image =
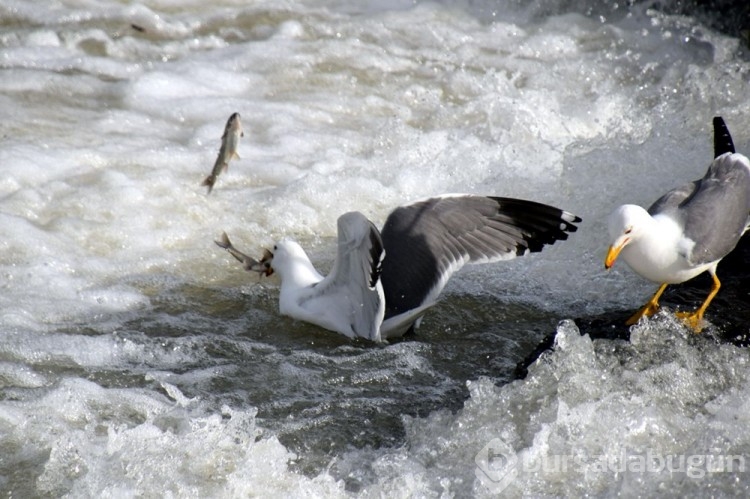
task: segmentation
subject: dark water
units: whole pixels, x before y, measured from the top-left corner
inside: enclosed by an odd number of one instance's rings
[[[255,283],[244,289],[248,294],[232,290],[179,285],[155,298],[155,308],[148,316],[131,320],[117,335],[138,343],[147,339],[162,350],[190,348],[191,362],[172,367],[167,378],[188,398],[197,397],[219,410],[223,405],[257,407],[257,424],[278,436],[281,442],[300,456],[295,465],[303,472],[316,475],[335,457],[352,448],[397,447],[404,444],[403,416],[424,417],[437,409],[459,410],[469,395],[465,380],[486,376],[502,384],[517,378],[517,366],[558,323],[558,315],[528,305],[502,301],[498,298],[448,292],[442,301],[427,315],[418,331],[402,339],[381,345],[362,340],[353,341],[278,314],[276,287]],[[134,372],[89,371],[86,377],[108,387],[146,387],[159,390],[158,383],[145,377],[152,368],[165,368],[164,362],[146,363],[141,374]]]

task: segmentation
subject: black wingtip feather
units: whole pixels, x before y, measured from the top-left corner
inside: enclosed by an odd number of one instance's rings
[[[372,229],[370,232],[371,250],[370,248],[370,257],[372,264],[370,275],[370,288],[374,288],[380,278],[382,271],[382,264],[384,256],[384,247],[379,233],[372,223]]]
[[[524,238],[526,245],[519,245],[516,252],[519,256],[528,252],[532,253],[542,251],[545,246],[553,244],[557,241],[566,240],[569,234],[577,231],[578,227],[574,224],[581,222],[581,218],[571,213],[552,206],[532,201],[512,198],[491,197],[498,205],[498,209],[503,215],[515,219],[515,225],[524,232]]]
[[[720,116],[713,117],[714,137],[714,157],[716,158],[726,153],[736,153],[731,135],[724,121]]]

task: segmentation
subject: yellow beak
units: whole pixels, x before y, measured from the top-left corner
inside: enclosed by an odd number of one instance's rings
[[[605,269],[609,270],[614,264],[619,254],[629,241],[629,239],[625,239],[621,244],[617,245],[611,245],[608,250],[604,263]]]

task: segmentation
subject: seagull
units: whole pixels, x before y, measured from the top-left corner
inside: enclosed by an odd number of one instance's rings
[[[646,210],[639,206],[628,204],[619,207],[609,216],[609,233],[611,241],[605,260],[605,268],[610,269],[620,255],[637,274],[660,285],[654,296],[627,321],[627,325],[636,324],[642,317],[654,315],[659,309],[658,300],[668,285],[684,282],[708,270],[714,282],[704,302],[693,312],[680,312],[676,315],[696,332],[700,332],[704,312],[718,292],[721,284],[716,274],[718,264],[736,245],[749,226],[750,218],[750,159],[735,151],[731,136],[722,118],[717,116],[713,120],[714,134],[714,159],[703,178],[683,185],[664,194]]]
[[[433,306],[452,274],[468,263],[489,263],[537,252],[576,231],[581,219],[569,212],[537,202],[511,198],[461,194],[449,194],[422,200],[396,208],[387,218],[381,231],[361,213],[355,211],[342,214],[337,221],[337,254],[330,273],[325,277],[317,271],[302,247],[290,238],[281,239],[258,264],[267,276],[276,271],[281,280],[279,300],[280,313],[353,338],[359,337],[378,342],[399,337],[418,326],[426,311]],[[228,247],[227,240],[219,246]]]

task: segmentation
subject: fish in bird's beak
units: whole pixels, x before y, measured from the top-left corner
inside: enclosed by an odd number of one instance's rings
[[[266,276],[271,276],[274,272],[272,265],[273,254],[269,249],[264,249],[263,255],[259,263],[262,267],[261,273]]]
[[[223,232],[221,239],[214,241],[220,247],[227,250],[231,255],[241,263],[246,271],[253,272],[257,272],[261,275],[271,276],[272,270],[269,272],[272,255],[268,250],[265,251],[261,262],[243,253],[235,248],[232,244],[227,234]],[[268,259],[268,263],[264,262]]]

